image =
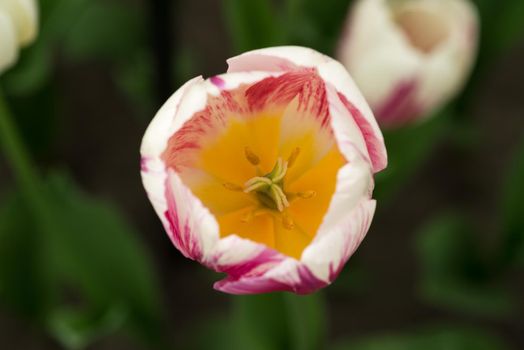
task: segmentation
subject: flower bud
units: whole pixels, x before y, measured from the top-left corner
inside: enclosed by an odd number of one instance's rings
[[[35,0],[0,0],[0,72],[2,72],[14,64],[18,58],[20,48],[30,44],[35,38],[37,34],[38,20],[38,10]]]
[[[382,126],[388,127],[397,126],[429,116],[433,110],[445,104],[459,92],[467,79],[476,55],[478,34],[478,15],[473,5],[468,0],[360,0],[354,5],[338,48],[338,58],[347,68],[369,103],[377,119]]]

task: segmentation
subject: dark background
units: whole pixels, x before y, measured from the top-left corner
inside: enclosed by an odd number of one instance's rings
[[[235,14],[252,15],[246,2],[209,0],[187,1],[134,0],[78,2],[60,16],[50,19],[63,1],[55,0],[42,4],[42,32],[35,46],[25,51],[19,66],[0,81],[11,105],[23,138],[44,176],[58,172],[74,184],[74,192],[108,206],[131,228],[127,233],[150,266],[145,272],[152,284],[155,316],[146,317],[118,292],[100,299],[83,290],[83,282],[67,276],[59,285],[59,297],[40,308],[38,284],[31,284],[33,266],[19,270],[40,247],[32,245],[4,243],[3,270],[9,270],[3,282],[12,289],[0,302],[0,347],[7,349],[54,349],[84,347],[91,349],[232,349],[234,342],[239,349],[258,349],[256,334],[248,340],[230,340],[243,330],[237,322],[253,323],[263,339],[285,337],[280,330],[265,330],[273,312],[280,314],[281,294],[240,299],[214,291],[211,284],[220,277],[180,255],[169,241],[144,192],[139,175],[139,146],[143,133],[157,109],[178,86],[195,75],[209,76],[226,71],[225,59],[248,48],[286,43],[307,45],[331,55],[349,1],[327,0],[319,12],[305,0],[304,10],[285,13],[292,17],[281,22],[289,34],[280,37],[279,28],[258,27],[258,31],[278,32],[245,39],[230,34],[231,27],[261,23],[254,19],[247,24],[234,20]],[[377,178],[378,209],[367,237],[334,284],[305,302],[323,305],[317,316],[322,335],[318,349],[430,349],[524,349],[524,250],[522,244],[524,227],[512,225],[524,216],[522,171],[524,122],[524,40],[518,35],[499,48],[494,15],[485,24],[479,64],[464,94],[425,124],[385,133],[394,173],[385,172]],[[122,246],[101,228],[98,235],[80,270],[108,268],[119,285],[132,295],[135,282],[119,281],[119,265],[98,258],[96,243],[118,258]],[[7,206],[16,193],[16,183],[4,158],[0,158],[0,205]],[[81,313],[80,320],[60,319],[66,330],[58,331],[50,325],[49,311],[64,304]],[[129,311],[121,322],[100,322],[105,311],[121,301]],[[30,216],[24,216],[29,226],[21,230],[29,237],[41,234]],[[265,349],[292,349],[289,340],[280,340]],[[491,9],[498,2],[480,1],[481,9]],[[281,17],[283,4],[276,1],[272,7]],[[63,339],[83,339],[76,345]]]

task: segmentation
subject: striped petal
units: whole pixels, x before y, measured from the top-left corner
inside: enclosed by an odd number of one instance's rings
[[[478,17],[476,9],[469,0],[409,0],[396,2],[384,0],[359,0],[355,4],[350,13],[339,44],[337,56],[354,78],[375,113],[381,125],[387,127],[400,126],[420,119],[431,114],[430,112],[446,103],[459,92],[469,74],[475,59],[478,39]]]
[[[375,173],[387,167],[387,155],[382,134],[370,108],[351,77],[343,66],[338,62],[311,49],[293,46],[285,46],[251,51],[235,57],[228,60],[229,67],[228,72],[237,72],[257,70],[279,72],[296,70],[302,68],[314,68],[326,84],[333,87],[348,101],[352,102],[358,108],[360,117],[355,119],[356,125],[361,131],[364,137],[363,152],[368,153]]]
[[[375,201],[371,199],[374,173],[386,167],[387,159],[383,138],[370,110],[344,68],[337,62],[312,50],[298,47],[282,47],[253,51],[229,60],[229,73],[204,80],[199,77],[188,82],[175,93],[158,112],[145,134],[141,149],[143,182],[147,193],[174,245],[186,256],[216,271],[226,273],[227,277],[214,285],[217,290],[234,294],[254,294],[280,290],[303,294],[312,292],[331,283],[365,236],[374,213]],[[251,143],[259,139],[273,140],[279,146],[268,153],[273,158],[285,148],[284,154],[292,154],[292,142],[286,147],[286,140],[300,139],[305,126],[312,122],[316,129],[325,131],[327,140],[316,144],[310,152],[292,166],[309,176],[291,176],[297,187],[301,184],[320,186],[314,164],[339,164],[326,158],[335,143],[338,157],[344,160],[338,171],[332,172],[336,182],[331,198],[327,197],[325,215],[319,217],[320,223],[304,222],[311,229],[318,227],[298,255],[284,253],[278,245],[291,246],[282,238],[292,239],[293,228],[283,221],[268,221],[262,217],[256,218],[259,232],[239,232],[223,235],[220,229],[242,227],[229,222],[241,220],[251,210],[232,194],[233,201],[227,205],[220,203],[225,198],[217,187],[207,187],[201,191],[192,182],[209,180],[208,176],[243,179],[241,173],[250,171],[236,167],[230,172],[216,155],[234,155],[226,143],[211,147],[215,155],[208,159],[195,156],[205,147],[206,139],[216,137],[228,124],[230,118],[244,118],[270,110],[278,110],[281,116],[279,129],[270,127],[271,117],[260,118],[264,122],[250,124],[250,128],[262,128],[265,132],[259,136],[250,129],[252,137],[241,142]],[[240,123],[237,129],[228,129],[234,140],[244,137]],[[194,167],[198,159],[205,161],[207,173]],[[264,167],[265,157],[262,153],[255,162]],[[265,236],[271,228],[277,235],[276,239]],[[234,191],[236,184],[224,186]],[[205,194],[216,190],[217,196]],[[298,123],[295,118],[307,118]],[[312,210],[309,205],[300,206]],[[310,143],[302,145],[305,150]]]

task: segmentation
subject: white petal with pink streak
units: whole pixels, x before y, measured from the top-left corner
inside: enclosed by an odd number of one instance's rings
[[[358,246],[368,229],[375,209],[375,201],[370,199],[373,184],[372,173],[385,167],[387,159],[381,133],[366,103],[341,65],[328,57],[305,48],[283,47],[256,51],[230,59],[230,73],[205,80],[199,77],[188,82],[171,97],[157,114],[147,131],[142,144],[142,173],[144,185],[156,211],[161,218],[174,243],[186,256],[198,260],[209,267],[228,274],[228,278],[216,283],[215,288],[229,293],[246,294],[283,290],[299,293],[309,293],[332,282],[346,261]],[[206,106],[208,95],[217,96],[221,90],[233,89],[244,83],[250,84],[270,76],[275,76],[298,67],[314,67],[325,80],[332,125],[338,147],[349,162],[338,172],[336,189],[327,212],[316,236],[310,246],[305,249],[300,260],[287,257],[262,245],[233,235],[220,239],[218,223],[214,217],[183,183],[174,171],[167,171],[161,157],[171,136],[191,117]],[[353,110],[338,95],[343,93]],[[166,216],[170,209],[173,215]]]
[[[363,117],[357,125],[360,129],[367,129],[368,133],[364,143],[368,145],[361,150],[368,153],[370,148],[374,150],[369,156],[373,164],[373,171],[377,172],[385,168],[387,164],[387,155],[382,134],[370,108],[351,77],[343,66],[337,61],[327,56],[321,54],[311,49],[294,46],[283,46],[256,50],[234,57],[228,60],[229,67],[228,72],[238,72],[254,70],[277,71],[293,70],[299,67],[306,67],[315,68],[323,80],[341,93],[359,109]]]

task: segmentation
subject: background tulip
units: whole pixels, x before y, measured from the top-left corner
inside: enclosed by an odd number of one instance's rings
[[[310,49],[299,47],[277,47],[248,52],[229,60],[228,73],[205,80],[196,78],[188,82],[173,95],[157,114],[145,134],[142,145],[142,176],[148,195],[174,244],[184,255],[229,276],[214,287],[233,294],[248,294],[285,290],[302,294],[312,292],[332,282],[367,233],[375,208],[375,202],[371,197],[373,186],[373,174],[385,168],[387,159],[382,135],[369,108],[345,70],[339,63]]]
[[[476,8],[467,0],[360,0],[354,6],[347,20],[346,27],[340,41],[337,56],[350,72],[368,101],[381,125],[386,126],[397,126],[429,116],[434,109],[438,108],[455,96],[463,86],[473,64],[477,52],[478,22]]]
[[[318,127],[311,115],[324,115],[326,104],[302,104],[303,119],[290,112],[285,119],[278,108],[259,118],[245,118],[245,98],[238,98],[242,88],[251,88],[250,97],[270,80],[302,96],[345,78],[348,74],[339,69],[328,79],[324,74],[339,65],[320,54],[278,55],[276,50],[256,61],[242,55],[231,61],[233,68],[226,75],[225,58],[261,48],[296,44],[335,57],[348,10],[360,0],[176,0],[40,0],[38,43],[19,52],[17,64],[0,76],[0,348],[9,350],[104,349],[121,350],[363,350],[420,349],[443,350],[524,350],[522,307],[524,255],[524,106],[521,89],[524,78],[524,2],[520,0],[469,0],[477,6],[482,27],[477,60],[470,79],[452,101],[435,110],[430,120],[384,131],[388,168],[372,176],[366,155],[382,154],[356,141],[353,162],[346,159],[334,137],[352,129],[351,141],[376,135],[374,122],[370,128],[343,128],[341,124]],[[181,91],[166,104],[149,129],[148,155],[164,148],[161,124],[192,110],[219,112],[220,100],[240,112],[223,124],[183,123],[187,126],[200,126],[204,136],[184,139],[198,147],[170,155],[168,164],[187,164],[178,176],[183,187],[167,186],[157,178],[172,176],[154,157],[142,159],[142,172],[155,207],[160,209],[161,221],[144,192],[137,149],[158,108],[182,85]],[[332,281],[330,265],[346,254],[342,238],[353,237],[350,248],[358,245],[360,228],[349,197],[371,205],[370,194],[362,195],[371,180],[377,206],[370,231],[330,287],[305,296],[293,293],[305,293]],[[295,234],[305,219],[309,230],[330,210],[325,204],[334,195],[345,202],[343,214],[353,224],[335,234],[342,240],[324,240],[324,246]],[[278,221],[279,239],[262,241],[272,224],[266,213],[249,208],[219,219],[219,211],[247,200],[244,190],[271,206]],[[333,152],[313,178],[322,183],[292,181],[308,161],[328,149]],[[205,195],[209,170],[225,170],[227,177]],[[8,31],[1,31],[0,47],[6,34],[19,47],[15,27],[2,10]],[[214,130],[237,151],[230,158],[212,137]],[[344,93],[348,101],[366,117],[370,111],[355,95]],[[279,94],[251,99],[257,112]],[[287,133],[269,132],[278,120],[287,120]],[[362,181],[344,181],[352,163]],[[332,120],[348,123],[361,120],[356,112]],[[294,291],[241,295],[229,294],[252,292],[256,289]],[[307,131],[314,148],[293,137]],[[213,220],[232,229],[214,235]],[[336,106],[338,98],[327,88],[327,106]],[[312,68],[296,69],[276,56]],[[278,155],[275,140],[288,140]],[[200,74],[210,78],[184,82]],[[168,203],[161,186],[170,190]],[[243,230],[259,222],[258,230]],[[251,129],[260,137],[244,136]],[[206,155],[195,158],[203,145]],[[251,177],[245,183],[238,174]]]
[[[36,36],[38,24],[38,12],[35,0],[0,0],[0,72],[10,67],[17,60],[20,48],[32,42]]]

